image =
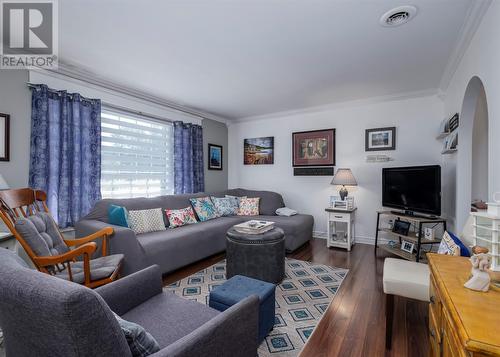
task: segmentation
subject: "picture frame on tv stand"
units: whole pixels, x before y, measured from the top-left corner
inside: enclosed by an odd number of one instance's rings
[[[409,232],[410,226],[411,225],[410,222],[405,221],[398,219],[394,222],[394,223],[392,231],[397,234],[404,235],[402,236],[407,236]]]

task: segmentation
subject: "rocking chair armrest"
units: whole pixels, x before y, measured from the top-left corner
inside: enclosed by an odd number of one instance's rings
[[[33,258],[34,262],[39,266],[44,267],[58,264],[73,260],[75,258],[82,255],[84,256],[84,261],[88,261],[90,256],[95,252],[97,248],[97,244],[94,242],[89,242],[78,247],[63,254],[58,255],[54,256],[36,257]]]
[[[85,237],[65,240],[64,241],[67,245],[68,246],[79,246],[88,242],[94,241],[95,240],[99,238],[105,238],[111,236],[114,232],[113,228],[111,227],[105,227],[96,232]]]

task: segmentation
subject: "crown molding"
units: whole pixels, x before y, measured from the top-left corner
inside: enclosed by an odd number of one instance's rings
[[[451,54],[440,82],[439,88],[443,91],[447,90],[453,77],[479,26],[487,10],[491,4],[493,0],[475,0],[472,1],[467,13],[465,20],[459,32],[458,40]]]
[[[79,67],[75,65],[69,64],[60,60],[57,70],[33,68],[33,71],[60,76],[83,82],[95,86],[108,90],[112,92],[118,93],[144,101],[172,110],[197,117],[199,119],[209,119],[221,122],[227,125],[229,119],[208,112],[181,105],[149,93],[116,83],[112,81],[101,78],[94,73]]]
[[[397,101],[416,98],[436,96],[440,93],[438,89],[434,88],[426,89],[427,90],[414,91],[375,97],[338,102],[319,106],[308,107],[295,110],[284,111],[255,116],[238,118],[228,122],[229,125],[236,123],[269,119],[277,118],[286,116],[301,115],[309,114],[333,110],[341,108],[367,105],[393,101]]]

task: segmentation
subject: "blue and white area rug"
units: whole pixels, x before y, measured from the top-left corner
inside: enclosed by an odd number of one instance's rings
[[[297,356],[301,350],[325,311],[335,296],[349,270],[292,259],[286,259],[286,275],[284,280],[276,289],[276,311],[274,328],[260,346],[258,351],[260,357],[271,356]],[[208,305],[209,293],[212,289],[226,281],[225,271],[226,267],[224,260],[164,288],[186,298],[194,300]]]

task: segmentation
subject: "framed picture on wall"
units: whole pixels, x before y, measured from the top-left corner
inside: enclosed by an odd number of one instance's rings
[[[0,113],[0,161],[9,161],[10,141],[10,115]]]
[[[396,127],[386,127],[383,128],[366,129],[365,134],[365,151],[373,151],[396,150]]]
[[[261,137],[259,138],[254,138],[244,139],[244,156],[243,160],[245,165],[259,165],[274,164],[274,137]]]
[[[208,144],[208,169],[211,170],[222,170],[223,168],[223,147],[219,145],[213,144]]]
[[[292,133],[292,164],[294,167],[307,166],[335,166],[335,129],[324,129],[326,130],[321,130],[298,132]]]

